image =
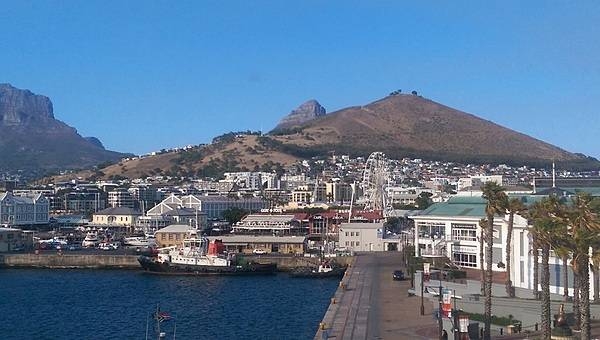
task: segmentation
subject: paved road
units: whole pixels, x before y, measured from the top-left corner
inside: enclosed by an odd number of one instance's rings
[[[420,298],[413,296],[409,297],[407,291],[410,287],[410,281],[392,281],[392,272],[397,269],[401,269],[402,260],[401,253],[393,252],[362,254],[357,256],[355,262],[348,270],[342,282],[346,288],[340,287],[334,297],[336,304],[331,304],[323,320],[325,324],[325,330],[321,330],[316,334],[315,339],[323,339],[325,332],[328,339],[341,339],[345,340],[366,339],[390,340],[401,339],[437,339],[437,323],[432,317],[432,305],[425,300],[425,316],[420,316]]]

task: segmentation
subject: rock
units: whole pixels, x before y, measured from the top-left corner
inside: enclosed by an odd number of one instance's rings
[[[301,125],[316,118],[326,115],[326,109],[320,105],[318,101],[314,100],[309,100],[298,107],[297,109],[293,110],[290,114],[283,118],[275,128],[274,131],[288,129]]]
[[[93,144],[103,149],[105,149],[102,143],[98,138],[94,137],[83,137],[87,140]]]
[[[0,84],[0,125],[9,126],[22,125],[34,120],[54,119],[52,103],[48,97],[34,94],[27,90],[18,89],[8,84]]]

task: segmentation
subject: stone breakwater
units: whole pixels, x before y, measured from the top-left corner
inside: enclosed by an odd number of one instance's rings
[[[109,269],[141,269],[137,259],[137,255],[88,254],[66,254],[8,254],[0,255],[0,266],[4,267],[21,268],[88,268],[92,269],[96,268]],[[262,262],[272,262],[276,263],[280,271],[287,271],[297,267],[318,265],[318,259],[314,258],[310,258],[287,256],[249,256],[246,258]],[[352,259],[352,257],[339,257],[334,260],[342,265],[347,265]]]
[[[138,269],[140,266],[135,255],[109,255],[55,254],[9,254],[5,255],[0,255],[0,265],[5,267],[24,268],[80,268],[133,269]]]

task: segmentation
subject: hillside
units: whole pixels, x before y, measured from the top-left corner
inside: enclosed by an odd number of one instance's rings
[[[261,143],[261,137],[257,135],[240,135],[235,137],[230,136],[212,144],[199,146],[186,150],[179,150],[151,156],[137,157],[119,162],[95,171],[83,171],[64,177],[54,178],[62,180],[67,178],[80,177],[89,179],[102,178],[106,179],[113,178],[134,178],[159,175],[176,177],[181,176],[220,177],[224,171],[281,171],[282,167],[295,163],[299,158],[273,149]]]
[[[384,152],[393,158],[411,157],[479,163],[540,164],[553,160],[563,164],[593,164],[594,162],[584,156],[571,153],[552,145],[472,115],[415,95],[397,95],[387,97],[364,106],[349,107],[308,122],[302,126],[300,132],[285,135],[275,134],[273,138],[285,145],[287,149],[294,149],[298,152],[308,154],[312,153],[317,154],[329,150],[358,155],[364,155],[377,150]]]

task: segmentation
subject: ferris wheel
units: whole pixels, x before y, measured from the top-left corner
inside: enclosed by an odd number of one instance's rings
[[[382,210],[385,217],[391,209],[391,205],[387,197],[386,190],[389,180],[389,164],[387,159],[382,152],[373,152],[368,158],[366,162],[363,176],[362,187],[364,191],[364,195],[366,200],[365,210]]]

